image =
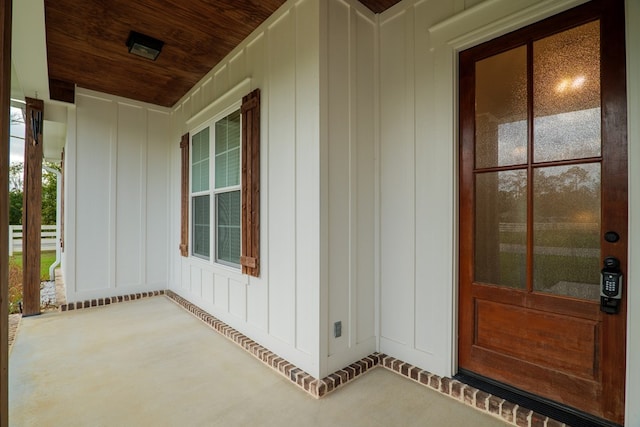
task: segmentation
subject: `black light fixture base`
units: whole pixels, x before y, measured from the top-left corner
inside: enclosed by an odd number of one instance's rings
[[[148,59],[155,61],[159,55],[164,45],[163,41],[154,38],[135,31],[131,31],[127,40],[126,43],[129,53]]]

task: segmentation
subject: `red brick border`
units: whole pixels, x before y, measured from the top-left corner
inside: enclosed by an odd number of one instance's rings
[[[197,306],[171,291],[161,293],[224,336],[238,345],[266,365],[278,372],[297,386],[316,398],[321,398],[350,382],[367,372],[378,367],[386,369],[465,404],[519,427],[569,427],[562,423],[453,379],[439,376],[390,356],[378,353],[374,353],[321,379],[317,379],[219,320]],[[92,300],[90,306],[95,306]],[[86,301],[82,304],[86,307]]]
[[[76,302],[73,302],[60,305],[59,311],[63,312],[108,305],[127,301],[131,301],[156,296],[165,295],[165,290],[160,290],[158,291],[153,291],[130,294],[111,297],[100,298]]]
[[[382,354],[380,358],[381,362],[380,366],[450,397],[460,402],[473,407],[516,426],[523,427],[570,427],[565,424],[490,394],[454,379],[446,377],[441,377],[392,357]]]

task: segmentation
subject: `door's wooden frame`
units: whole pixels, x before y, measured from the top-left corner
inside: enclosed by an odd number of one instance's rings
[[[602,62],[607,69],[603,73],[609,77],[603,81],[603,93],[608,92],[613,96],[603,96],[602,103],[603,118],[622,138],[626,138],[626,80],[624,67],[620,68],[608,66],[613,63],[625,64],[624,33],[624,2],[618,1],[613,8],[611,2],[597,0],[577,8],[578,12],[573,20],[568,22],[557,16],[552,17],[535,24],[537,28],[546,24],[558,31],[577,25],[584,15],[585,21],[593,19],[594,11],[601,11],[605,8],[616,10],[601,17],[602,30],[614,35],[608,46],[602,48]],[[606,319],[603,323],[603,334],[607,334],[622,345],[608,347],[601,349],[604,356],[616,361],[612,366],[618,366],[617,373],[623,372],[614,383],[608,380],[616,375],[603,371],[603,387],[620,392],[616,396],[608,400],[605,405],[605,412],[608,417],[622,422],[624,411],[624,383],[626,376],[624,368],[626,360],[626,296],[619,315]],[[472,277],[473,269],[473,247],[462,239],[473,234],[473,220],[462,221],[462,216],[469,208],[472,201],[470,193],[461,190],[465,182],[472,182],[472,171],[459,169],[459,256],[458,260],[459,274],[459,296],[465,291],[470,294],[470,290],[465,288],[464,277]],[[614,222],[627,224],[626,194],[627,190],[627,155],[626,144],[625,149],[615,153],[604,151],[602,156],[611,159],[602,164],[609,171],[624,171],[624,173],[611,173],[613,179],[608,181],[602,189],[603,196],[602,203],[613,203],[606,198],[612,194],[617,193],[616,202],[625,205],[624,209],[619,209]],[[458,298],[458,330],[460,338],[458,342],[458,364],[464,364],[463,359],[468,348],[470,331],[463,330],[462,325],[469,324],[473,311],[469,301]],[[627,241],[626,230],[620,230],[624,237],[615,247],[606,244],[602,238],[603,257],[611,255],[619,257],[626,272],[626,253]],[[461,125],[474,117],[466,117],[461,113],[459,119],[459,137],[461,141],[467,138],[473,139],[473,129]],[[465,93],[459,92],[459,106],[473,104],[473,90]],[[460,149],[459,156],[460,164],[466,162],[473,165],[473,152]],[[472,87],[471,76],[461,69],[457,80],[468,87]],[[609,149],[614,145],[603,139],[603,146]],[[497,48],[496,52],[487,51],[486,56],[490,56],[505,48]],[[519,30],[519,39],[530,27]],[[608,229],[607,223],[603,221],[603,231]],[[588,318],[598,313],[584,313]],[[509,35],[503,37],[508,45]],[[532,296],[538,300],[544,296]],[[622,192],[626,197],[619,197]]]

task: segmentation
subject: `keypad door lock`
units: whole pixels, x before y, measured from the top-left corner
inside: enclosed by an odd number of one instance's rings
[[[620,263],[618,259],[614,257],[608,257],[604,259],[603,268],[601,271],[601,287],[600,289],[601,311],[610,314],[617,314],[619,311],[619,307],[622,296],[623,275],[620,267]]]

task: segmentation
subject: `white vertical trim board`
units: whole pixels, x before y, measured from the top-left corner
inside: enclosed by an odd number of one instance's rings
[[[629,426],[635,426],[640,425],[640,364],[640,286],[640,222],[640,124],[637,119],[640,115],[640,82],[637,77],[640,73],[640,1],[634,0],[626,0],[626,26],[628,121],[629,191],[629,251],[627,287],[628,291],[627,354],[626,398],[625,407],[626,411],[625,424]]]

